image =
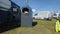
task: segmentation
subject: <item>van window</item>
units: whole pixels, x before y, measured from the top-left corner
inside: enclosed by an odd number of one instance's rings
[[[6,8],[0,6],[0,10],[6,11],[10,10]]]

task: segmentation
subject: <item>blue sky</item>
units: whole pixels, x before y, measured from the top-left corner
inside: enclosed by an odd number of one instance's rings
[[[49,10],[53,12],[54,11],[59,11],[60,13],[60,0],[28,0],[29,2],[28,3],[31,8],[37,10],[35,11],[45,10]],[[22,6],[26,5],[26,1],[24,0],[13,0],[13,2],[14,2],[20,6]]]

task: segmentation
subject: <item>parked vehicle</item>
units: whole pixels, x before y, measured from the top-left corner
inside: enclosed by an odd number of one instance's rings
[[[53,18],[59,19],[60,17],[60,13],[54,13]]]
[[[46,19],[50,20],[52,17],[52,13],[49,11],[42,11],[38,13],[36,13],[33,17],[33,18],[38,19]]]
[[[21,13],[20,8],[18,5],[11,1],[7,0],[3,1],[5,0],[0,0],[0,21],[3,22],[10,22],[15,19],[17,22],[19,20],[20,21],[19,17],[20,18],[21,17]]]
[[[21,25],[21,15],[20,6],[19,6],[13,2],[8,0],[0,0],[0,33],[10,29],[13,28],[14,28]]]

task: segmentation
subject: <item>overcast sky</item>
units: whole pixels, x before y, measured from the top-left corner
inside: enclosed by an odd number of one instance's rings
[[[37,12],[37,11],[44,10],[49,10],[53,12],[54,11],[60,11],[60,0],[29,0],[29,2],[28,3],[31,8]],[[13,0],[14,2],[20,6],[22,6],[26,5],[26,1],[24,0]]]

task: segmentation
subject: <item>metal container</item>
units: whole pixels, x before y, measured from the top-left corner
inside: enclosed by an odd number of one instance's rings
[[[21,15],[21,26],[32,26],[32,11],[30,7],[28,6],[24,6],[23,8],[22,6]]]

